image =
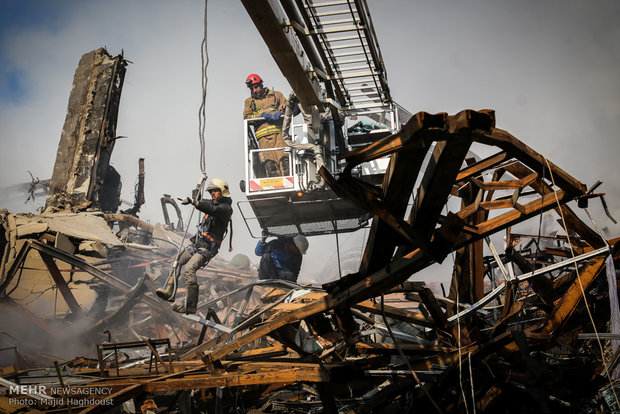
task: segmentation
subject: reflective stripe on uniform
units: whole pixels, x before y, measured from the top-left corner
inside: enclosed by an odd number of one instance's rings
[[[281,132],[282,130],[281,126],[274,125],[270,125],[268,126],[257,131],[256,131],[255,135],[257,139],[262,137],[276,133]]]

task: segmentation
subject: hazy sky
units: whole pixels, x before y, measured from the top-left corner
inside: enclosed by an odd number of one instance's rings
[[[589,186],[600,178],[612,213],[620,219],[620,181],[617,168],[620,146],[620,4],[617,0],[596,1],[464,0],[402,1],[368,0],[394,99],[413,113],[420,111],[454,113],[464,109],[496,109],[497,124]],[[36,0],[1,0],[0,5],[0,189],[30,180],[27,170],[43,180],[51,177],[75,69],[82,54],[104,45],[113,56],[122,52],[130,62],[123,87],[117,133],[129,137],[116,142],[112,162],[123,178],[123,199],[132,201],[139,157],[145,157],[146,179],[146,203],[139,217],[155,222],[163,220],[159,199],[164,192],[179,198],[189,194],[199,177],[198,111],[201,93],[200,49],[204,3],[200,1],[136,0],[132,1]],[[228,179],[235,202],[245,200],[237,185],[243,177],[242,105],[249,92],[243,83],[248,73],[260,73],[267,85],[288,94],[290,90],[240,1],[211,0],[208,5],[208,77],[206,158],[208,176]],[[235,253],[252,254],[253,245],[238,212],[235,218]],[[310,280],[321,269],[320,250],[312,245],[303,268]],[[600,226],[608,226],[616,237],[620,232],[603,214],[598,200],[590,208]],[[34,206],[22,204],[24,199],[0,198],[0,206],[17,212]],[[344,235],[340,240],[348,240],[357,252],[360,237]]]

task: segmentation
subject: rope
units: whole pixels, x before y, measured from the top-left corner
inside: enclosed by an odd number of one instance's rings
[[[202,173],[206,173],[205,148],[206,113],[206,106],[207,84],[208,80],[207,71],[207,67],[209,62],[207,46],[207,0],[205,0],[204,14],[203,27],[204,27],[203,34],[203,39],[201,45],[201,66],[202,74],[201,78],[202,84],[202,89],[201,104],[199,110],[199,138],[201,150],[200,151],[200,168]]]
[[[457,320],[457,341],[459,366],[459,385],[461,393],[465,407],[466,413],[469,413],[469,407],[468,409],[467,399],[463,385],[462,364],[462,354],[461,331],[461,323],[460,316]],[[460,305],[459,284],[458,277],[455,277],[456,285],[456,306],[457,314]],[[456,263],[454,258],[454,264],[453,268],[454,276],[456,275]]]
[[[472,366],[472,355],[471,351],[468,355],[469,369],[470,380],[472,399],[473,413],[476,414],[476,409],[475,392],[473,375]]]
[[[341,261],[339,245],[338,231],[337,226],[337,220],[334,220],[333,224],[334,224],[335,231],[336,245],[337,255],[337,259],[339,275],[339,279],[341,279],[342,278]]]
[[[574,261],[575,270],[577,278],[582,295],[586,310],[593,328],[601,354],[601,360],[602,360],[606,375],[610,383],[617,406],[620,407],[620,402],[615,389],[609,368],[605,360],[603,346],[599,335],[589,306],[587,300],[578,268],[577,261]],[[566,234],[570,252],[574,260],[575,256],[570,237],[570,234],[567,227],[563,211],[556,192],[554,191],[555,198],[562,221],[562,225]],[[546,157],[543,156],[544,159],[550,174],[550,177],[554,187],[556,186],[552,170]]]

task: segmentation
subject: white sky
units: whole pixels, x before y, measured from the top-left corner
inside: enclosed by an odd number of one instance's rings
[[[390,87],[395,100],[413,113],[420,111],[455,113],[463,109],[495,109],[498,127],[508,131],[589,186],[599,179],[605,182],[597,191],[605,192],[612,214],[620,219],[620,181],[617,168],[620,147],[620,1],[564,1],[452,0],[402,1],[368,0],[387,70]],[[200,56],[204,3],[200,1],[122,0],[96,1],[59,0],[55,1],[3,0],[0,4],[0,170],[0,189],[29,180],[27,169],[42,180],[51,177],[75,69],[82,54],[104,45],[113,56],[122,52],[129,61],[122,95],[117,133],[129,138],[117,141],[111,162],[123,177],[123,198],[132,201],[139,157],[146,158],[146,203],[139,216],[152,222],[163,221],[159,199],[164,192],[179,198],[189,194],[199,177],[198,109],[201,95]],[[237,186],[243,175],[242,105],[249,92],[243,83],[248,73],[260,73],[267,85],[288,94],[290,90],[240,1],[210,0],[208,7],[208,35],[207,170],[210,177],[221,177],[229,181],[234,202],[246,199]],[[326,261],[324,249],[334,251],[332,236],[321,250],[313,239],[302,270],[305,280],[317,279]],[[243,252],[255,260],[253,244],[238,211],[235,215],[235,252],[221,252],[224,259]],[[620,229],[605,217],[597,200],[590,207],[600,227],[608,226],[615,237]],[[18,212],[33,207],[20,201],[0,197],[0,206]],[[358,236],[342,235],[343,249],[361,250]],[[21,86],[15,94],[7,92],[8,79],[18,80]]]

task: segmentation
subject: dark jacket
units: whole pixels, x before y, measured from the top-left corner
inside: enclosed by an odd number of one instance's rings
[[[206,200],[202,200],[198,202],[196,208],[206,214],[200,226],[199,234],[194,243],[196,248],[209,247],[210,242],[209,236],[221,242],[225,235],[233,211],[231,206],[232,202],[231,197],[221,197],[217,202],[210,199]]]
[[[292,242],[292,238],[278,238],[267,243],[261,240],[256,244],[255,253],[258,256],[262,256],[259,268],[259,279],[283,279],[296,282],[302,263],[302,255],[290,253],[286,249],[286,245],[290,242]]]

